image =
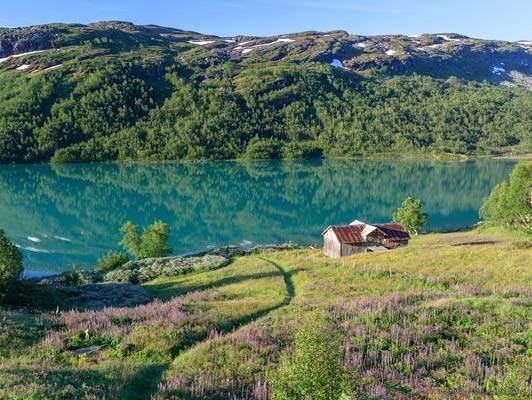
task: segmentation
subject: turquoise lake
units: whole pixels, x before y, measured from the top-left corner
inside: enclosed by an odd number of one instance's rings
[[[478,209],[492,188],[507,177],[514,165],[512,161],[490,160],[467,162],[411,162],[340,160],[318,160],[314,161],[220,162],[147,164],[34,165],[0,165],[0,225],[23,252],[25,266],[29,273],[56,272],[68,269],[70,265],[93,266],[97,258],[110,249],[117,249],[120,238],[119,228],[128,218],[143,226],[159,218],[169,223],[172,230],[172,246],[175,254],[184,254],[216,246],[235,244],[268,244],[289,242],[321,245],[321,233],[328,225],[348,223],[355,219],[371,222],[386,222],[408,194],[423,199],[429,218],[426,230],[446,230],[467,227],[478,221]]]

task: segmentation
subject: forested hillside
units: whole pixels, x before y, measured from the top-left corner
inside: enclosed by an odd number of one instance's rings
[[[514,43],[478,40],[456,35],[389,36],[365,37],[340,32],[322,33],[310,32],[271,38],[244,37],[220,38],[166,28],[110,22],[88,25],[53,25],[15,29],[0,29],[0,102],[0,162],[138,160],[261,158],[304,158],[320,156],[347,157],[373,155],[377,153],[452,153],[474,155],[530,151],[532,139],[531,42]]]

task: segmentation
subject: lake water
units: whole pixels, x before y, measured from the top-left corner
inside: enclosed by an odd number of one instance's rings
[[[327,225],[348,223],[355,219],[371,222],[386,222],[408,194],[423,199],[429,218],[427,230],[445,230],[470,226],[478,221],[478,209],[492,188],[508,176],[515,163],[509,161],[491,160],[471,162],[410,162],[318,160],[297,162],[277,161],[243,163],[227,162],[140,164],[42,165],[0,165],[0,226],[22,250],[26,269],[33,272],[55,272],[65,270],[70,264],[92,266],[98,257],[110,249],[117,249],[120,238],[119,228],[124,221],[130,219],[143,226],[159,218],[169,223],[172,230],[172,245],[176,255],[228,244],[263,244],[291,242],[321,245],[321,233]]]

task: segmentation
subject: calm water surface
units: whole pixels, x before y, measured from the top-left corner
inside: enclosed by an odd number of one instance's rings
[[[347,223],[356,218],[372,222],[388,222],[392,213],[408,194],[423,199],[429,216],[428,230],[450,229],[470,226],[478,221],[478,209],[490,190],[509,175],[514,163],[509,161],[443,162],[399,162],[326,160],[293,162],[281,161],[246,163],[230,162],[157,164],[100,164],[63,166],[35,165],[0,166],[0,225],[22,250],[26,268],[33,272],[55,272],[65,270],[71,264],[92,266],[97,258],[109,249],[117,249],[120,238],[119,226],[129,218],[142,226],[160,217],[171,225],[173,253],[179,254],[202,250],[210,246],[246,243],[259,244],[294,242],[304,244],[321,243],[320,233],[327,225]]]

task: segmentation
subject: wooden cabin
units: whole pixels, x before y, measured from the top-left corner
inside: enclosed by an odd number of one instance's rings
[[[388,251],[408,244],[410,236],[403,226],[397,223],[381,224],[375,224],[371,225],[357,220],[346,226],[330,226],[321,234],[324,238],[324,253],[330,257],[343,257],[358,253],[367,252],[379,252]]]

